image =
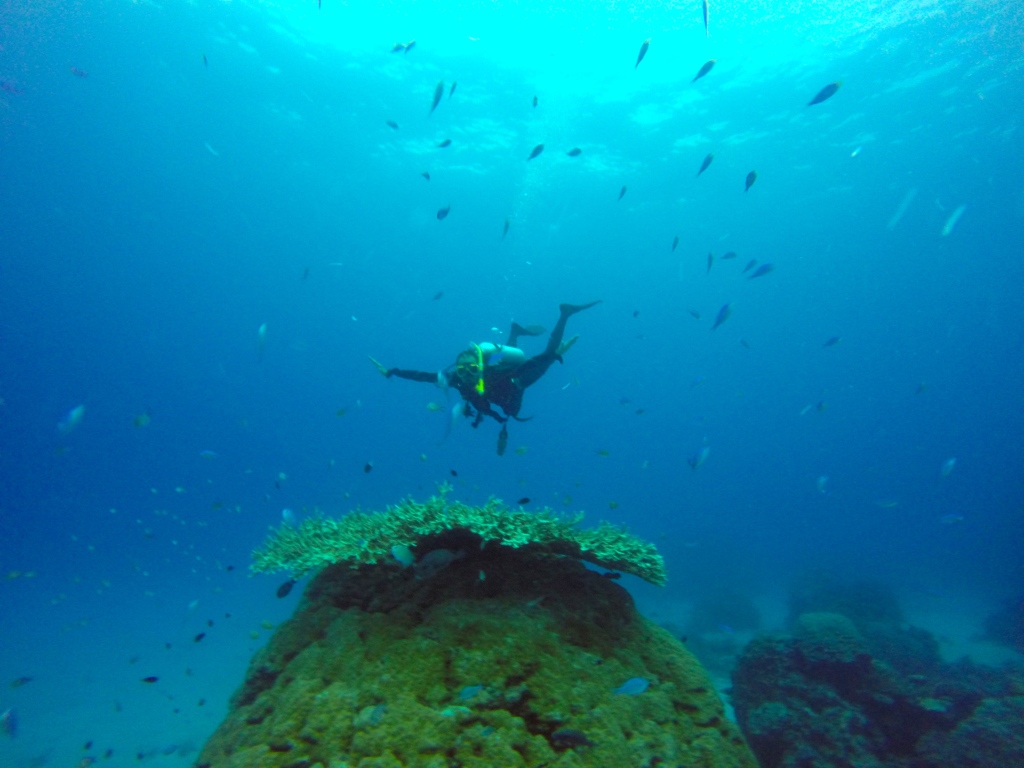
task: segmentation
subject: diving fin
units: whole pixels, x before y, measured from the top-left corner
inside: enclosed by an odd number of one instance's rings
[[[529,325],[524,327],[513,321],[508,339],[508,346],[516,346],[517,340],[519,336],[539,336],[544,334],[546,330],[543,326],[535,324]]]
[[[368,358],[375,366],[380,373],[386,378],[390,377],[390,374],[387,368],[386,368],[380,363],[372,357],[368,356]]]
[[[565,303],[559,305],[560,312],[564,315],[571,315],[595,306],[597,304],[602,303],[600,299],[586,304],[576,305]]]
[[[556,357],[561,358],[562,355],[569,351],[579,338],[579,335],[574,335],[573,337],[560,343],[556,351]]]

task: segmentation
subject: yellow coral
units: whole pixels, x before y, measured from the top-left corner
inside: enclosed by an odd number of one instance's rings
[[[603,521],[597,528],[580,530],[576,527],[583,519],[582,512],[569,517],[557,515],[548,508],[535,512],[507,508],[499,499],[490,499],[482,506],[470,506],[447,498],[452,486],[443,483],[437,495],[422,503],[407,499],[381,512],[354,511],[338,520],[317,515],[306,519],[297,527],[285,524],[273,531],[262,547],[254,552],[252,570],[256,572],[287,570],[297,575],[318,570],[332,563],[346,562],[354,567],[390,559],[392,547],[399,545],[412,547],[425,537],[456,530],[465,530],[480,537],[484,544],[491,542],[514,548],[528,547],[552,554],[574,557],[607,568],[632,574],[660,586],[667,581],[664,562],[653,544],[638,539],[620,528]]]

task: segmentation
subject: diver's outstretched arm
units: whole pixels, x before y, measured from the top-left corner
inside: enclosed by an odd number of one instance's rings
[[[427,372],[394,368],[389,369],[370,356],[370,360],[381,374],[387,378],[394,376],[410,380],[435,384],[439,383],[439,374],[436,372]]]

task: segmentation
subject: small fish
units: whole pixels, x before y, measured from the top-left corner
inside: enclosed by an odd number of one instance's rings
[[[732,251],[726,253],[720,258],[723,260],[729,260],[737,258],[737,253]]]
[[[453,81],[449,90],[448,94],[448,98],[450,99],[454,93],[456,89],[457,83],[456,81]]]
[[[920,395],[927,391],[928,386],[926,382],[920,382],[917,386],[915,390],[915,395]]]
[[[612,694],[619,695],[628,695],[633,696],[638,695],[646,691],[649,687],[650,683],[646,678],[640,677],[635,677],[628,680],[622,685],[614,690]]]
[[[10,688],[18,688],[34,680],[34,678],[30,676],[23,676],[17,678],[10,683]]]
[[[399,126],[395,121],[391,120],[387,120],[386,125],[394,130],[399,130]]]
[[[714,159],[714,153],[708,153],[702,162],[697,174],[698,177],[710,166]]]
[[[453,477],[458,477],[458,473],[455,469],[451,469],[450,471],[450,475]]]
[[[836,81],[825,86],[808,102],[807,106],[815,105],[826,101],[834,95],[842,85],[842,81]]]
[[[202,52],[202,59],[204,66],[204,67],[208,67],[208,62],[207,57],[204,52],[203,54]]]
[[[521,505],[529,504],[531,501],[530,497],[523,497],[519,499],[517,503]]]
[[[751,259],[746,265],[742,271],[744,273],[745,273],[754,267],[758,263],[756,259]]]
[[[957,514],[946,514],[939,518],[939,522],[948,526],[964,522],[964,516]]]
[[[452,140],[450,138],[446,138],[440,142],[435,146],[438,148],[447,148],[452,144]]]
[[[415,557],[409,547],[401,544],[398,544],[391,547],[391,553],[394,558],[398,562],[404,567],[409,567],[413,565],[415,561]]]
[[[520,456],[525,455],[528,451],[527,446],[520,446],[515,449],[515,454]]]
[[[440,412],[444,410],[444,406],[442,406],[434,402],[429,402],[426,407],[428,411],[435,412]]]
[[[672,243],[671,248],[671,252],[675,251],[679,243],[679,237],[675,236]]]
[[[960,218],[966,209],[966,205],[962,204],[956,208],[946,221],[940,233],[941,236],[947,236],[952,233],[953,230]]]
[[[480,684],[467,686],[460,690],[458,695],[460,699],[464,701],[472,699],[484,690],[484,685]]]
[[[200,450],[199,457],[210,460],[219,458],[219,454],[216,452],[208,449]]]
[[[278,599],[283,599],[289,595],[297,582],[295,579],[289,579],[281,584],[277,589],[275,593]]]
[[[503,424],[497,440],[497,453],[500,457],[503,455],[506,449],[508,440],[507,425]]]
[[[440,102],[444,94],[445,88],[443,81],[439,81],[435,89],[431,107],[428,116],[434,111]]]
[[[364,466],[363,470],[365,474],[369,474],[373,469],[373,464],[372,462],[367,462]]]
[[[706,263],[706,274],[710,272],[714,261],[714,257],[713,252],[709,252],[707,256]]]
[[[705,462],[709,455],[710,451],[710,446],[704,445],[692,456],[687,461],[692,470],[696,470]]]
[[[749,190],[752,185],[753,185],[757,178],[757,171],[752,171],[747,174],[745,182],[745,192]]]
[[[450,211],[451,205],[449,204],[448,206],[441,208],[437,211],[436,216],[437,220],[442,221],[448,216]]]
[[[749,275],[747,279],[750,280],[769,274],[774,270],[774,265],[771,263],[764,263],[757,268],[754,272]]]
[[[621,200],[626,193],[627,192],[627,188],[624,184],[621,189],[619,194],[617,200]]]
[[[155,683],[160,679],[156,676],[148,676],[141,679],[141,682],[148,684],[153,684]]]
[[[538,106],[538,97],[535,95],[532,100],[532,107],[535,108]]]
[[[63,434],[68,434],[79,426],[84,417],[85,405],[78,405],[68,411],[63,420],[58,423],[58,431]]]
[[[70,68],[70,72],[77,77],[82,78],[87,78],[89,74],[88,72],[72,65]]]
[[[438,291],[432,298],[432,300],[436,301],[441,299],[444,295],[443,291]]]
[[[501,239],[504,239],[508,232],[510,228],[510,219],[506,218],[504,223],[502,232]]]
[[[703,20],[705,28],[706,38],[709,36],[709,0],[703,0]]]
[[[416,44],[415,38],[406,43],[404,47],[404,52],[407,54]]]
[[[580,155],[582,151],[579,147],[574,147],[566,152],[567,156],[572,157],[576,157]]]
[[[429,182],[431,179],[430,173],[426,171],[425,171],[420,174],[425,180]]]
[[[196,635],[193,639],[194,644],[195,643],[199,643],[200,642],[205,638],[206,634],[205,632],[201,632]]]
[[[597,745],[592,741],[581,731],[568,728],[561,728],[551,733],[550,737],[550,742],[554,749],[563,751],[580,747],[593,747]]]
[[[694,82],[708,74],[715,65],[716,63],[716,59],[711,59],[704,64],[700,69],[691,82]]]
[[[0,715],[0,730],[7,735],[13,738],[17,735],[18,723],[17,713],[13,708],[9,708]]]
[[[838,345],[841,341],[841,337],[837,336],[832,336],[825,341],[822,346],[825,348],[832,347]]]
[[[594,452],[599,456],[604,457],[609,457],[611,452],[607,449],[599,449]]]
[[[957,460],[954,456],[954,458],[950,458],[943,462],[941,466],[940,471],[942,477],[949,477],[953,471],[956,465]]]
[[[151,417],[149,413],[144,411],[133,419],[133,425],[138,428],[143,428],[148,426],[151,422]]]
[[[720,309],[717,315],[711,330],[713,331],[729,319],[732,313],[730,304],[725,304]]]
[[[701,313],[698,311],[692,309],[688,311],[691,316],[695,319],[699,321],[701,318]]]
[[[828,493],[826,488],[829,477],[826,475],[822,475],[817,478],[816,487],[819,493],[824,494]]]
[[[739,340],[739,344],[746,349],[751,349],[751,347],[748,341],[744,338],[740,338]]]
[[[645,56],[649,48],[651,38],[647,38],[642,44],[639,51],[635,66],[635,70],[637,68]]]
[[[532,150],[527,160],[531,160],[539,156],[543,152],[544,148],[544,144],[537,144]]]
[[[257,333],[257,357],[258,361],[262,361],[267,337],[267,323],[262,323],[259,327]]]

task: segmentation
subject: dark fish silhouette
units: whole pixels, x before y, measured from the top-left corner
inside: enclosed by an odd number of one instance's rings
[[[508,232],[510,228],[510,220],[506,217],[503,228],[501,239],[504,239]]]
[[[675,236],[672,243],[671,250],[673,252],[675,251],[678,245],[679,241],[679,237]]]
[[[580,155],[582,150],[577,147],[569,150],[566,154],[571,157],[575,157]]]
[[[713,252],[709,252],[707,256],[707,263],[706,274],[710,272],[714,261],[714,257]]]
[[[647,38],[642,44],[636,61],[635,68],[637,68],[645,56],[649,48],[651,38]]]
[[[524,497],[519,499],[517,503],[521,505],[524,505],[530,503],[531,499],[528,497]]]
[[[748,278],[748,280],[763,276],[771,273],[774,269],[774,265],[771,263],[764,263],[755,270]]]
[[[745,192],[749,190],[756,180],[757,178],[757,171],[752,171],[747,174],[745,182]]]
[[[425,180],[430,181],[431,177],[429,172],[425,171],[420,174]]]
[[[436,218],[440,221],[445,219],[448,215],[450,211],[451,206],[450,204],[447,206],[439,209],[436,214]],[[369,472],[372,467],[368,464],[366,469],[363,471]]]
[[[821,103],[832,97],[842,85],[842,81],[837,81],[827,85],[818,92],[807,105],[809,106]]]
[[[533,159],[539,156],[544,150],[544,144],[537,144],[533,149],[527,159],[528,161]]]
[[[709,35],[709,4],[708,0],[703,0],[703,19],[705,28],[706,36],[707,38]]]
[[[387,120],[386,125],[394,130],[399,130],[399,126],[398,125],[395,121],[391,120]]]
[[[508,440],[507,425],[503,424],[497,442],[497,453],[500,457],[503,455],[506,449]]]
[[[207,57],[206,56],[203,52],[202,57],[204,67],[207,67],[208,65]]]
[[[746,265],[742,271],[744,273],[748,271],[752,268],[757,264],[757,259],[751,259]]]
[[[621,200],[625,194],[628,188],[624,185],[621,189],[619,194],[617,200]]]
[[[194,637],[193,641],[194,643],[198,643],[202,641],[205,637],[207,633],[201,632],[203,633],[199,633]]]
[[[448,93],[448,98],[450,99],[456,89],[457,83],[456,81],[453,81]]]
[[[532,100],[532,105],[535,109],[538,105],[538,97],[535,95]]]
[[[834,336],[829,338],[823,343],[823,347],[830,347],[835,346],[840,343],[842,337]]]
[[[77,77],[82,78],[88,78],[88,72],[72,65],[70,68],[70,72]]]
[[[444,139],[436,145],[439,148],[446,148],[452,144],[452,139]]]
[[[725,322],[730,318],[732,312],[730,304],[725,304],[720,309],[717,315],[714,323],[711,329],[712,331],[714,330]]]
[[[704,159],[696,175],[699,176],[710,166],[713,161],[714,157],[713,153],[708,153]]]
[[[703,77],[709,73],[716,63],[716,59],[711,59],[704,64],[693,79],[692,83]]]
[[[372,471],[373,467],[373,466],[372,462],[367,462],[364,466],[363,471],[368,474]]]
[[[443,291],[438,291],[432,298],[432,300],[436,301],[441,299],[444,295]]]
[[[156,676],[148,676],[141,679],[141,682],[149,684],[155,683],[160,679]]]
[[[737,253],[731,251],[724,254],[721,258],[723,260],[728,260],[737,258]]]
[[[444,82],[440,81],[435,88],[435,90],[429,114],[430,114],[435,110],[444,94]]]
[[[689,310],[689,314],[695,319],[699,321],[701,319],[701,315],[699,311],[690,309],[692,310]]]
[[[293,579],[289,579],[280,585],[277,589],[275,594],[279,598],[284,598],[288,596],[297,582]]]

